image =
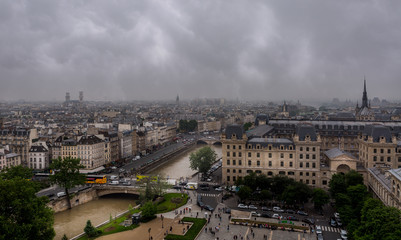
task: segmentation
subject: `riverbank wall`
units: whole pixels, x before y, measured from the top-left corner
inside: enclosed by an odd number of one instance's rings
[[[94,189],[91,188],[80,191],[71,195],[71,206],[72,208],[85,203],[89,202],[98,198],[97,191]],[[50,208],[56,213],[64,211],[68,209],[68,204],[67,197],[65,196],[61,198],[59,198],[51,201],[46,205]]]

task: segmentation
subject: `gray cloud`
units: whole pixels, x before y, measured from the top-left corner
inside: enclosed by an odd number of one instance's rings
[[[86,99],[95,100],[106,100],[173,99],[178,93],[181,98],[214,97],[272,100],[294,99],[307,100],[328,100],[334,97],[357,99],[361,97],[363,75],[367,76],[369,97],[377,96],[388,99],[399,99],[401,68],[401,3],[397,1],[280,1],[151,1],[88,1],[18,0],[20,1],[0,1],[0,100],[62,100],[66,91],[71,92],[73,98],[77,98],[80,90],[84,90]]]

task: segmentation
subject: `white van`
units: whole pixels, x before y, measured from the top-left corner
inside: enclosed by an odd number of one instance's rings
[[[57,195],[58,198],[65,196],[66,196],[66,193],[64,192],[58,192]]]
[[[110,180],[117,180],[118,178],[119,177],[115,175],[111,175],[110,178]]]

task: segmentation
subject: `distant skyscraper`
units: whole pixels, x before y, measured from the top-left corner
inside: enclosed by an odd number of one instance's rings
[[[81,101],[82,102],[84,97],[83,92],[84,91],[80,91],[79,94],[79,101]]]
[[[65,101],[68,102],[70,101],[70,93],[68,92],[66,92]]]

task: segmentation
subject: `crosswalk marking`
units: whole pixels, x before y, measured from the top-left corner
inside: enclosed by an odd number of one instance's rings
[[[221,194],[217,194],[203,193],[199,193],[197,194],[202,196],[209,197],[215,197]]]
[[[324,231],[335,232],[340,233],[340,229],[339,228],[335,228],[330,226],[319,226],[323,229],[321,230]]]

